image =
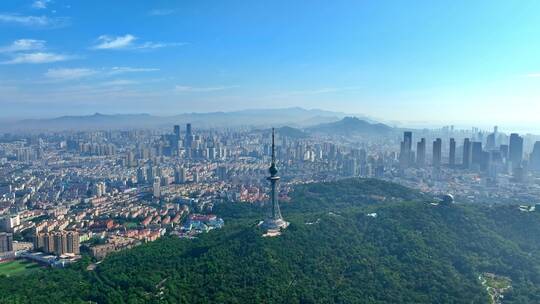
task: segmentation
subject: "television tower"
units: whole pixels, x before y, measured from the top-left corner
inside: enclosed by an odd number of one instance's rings
[[[280,177],[277,175],[278,171],[276,166],[275,155],[275,132],[273,127],[272,130],[272,161],[269,170],[270,175],[267,179],[271,184],[271,214],[266,218],[262,224],[263,227],[269,230],[278,230],[282,228],[285,228],[290,224],[284,220],[283,220],[280,209],[278,199],[278,184]]]

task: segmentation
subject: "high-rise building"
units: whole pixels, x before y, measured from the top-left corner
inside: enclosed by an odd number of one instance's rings
[[[442,139],[438,138],[433,142],[433,166],[436,167],[440,167],[442,158]]]
[[[495,149],[495,135],[492,133],[487,136],[486,143],[486,149],[490,151],[494,149]]]
[[[7,215],[0,218],[0,230],[7,232],[13,232],[15,227],[19,226],[20,224],[20,216],[17,214],[13,215]]]
[[[367,160],[367,151],[364,149],[360,149],[358,157],[361,164],[365,163]]]
[[[353,177],[358,176],[357,165],[357,159],[355,158],[349,158],[345,160],[344,166],[345,174],[348,176]]]
[[[143,167],[139,167],[137,170],[137,184],[139,184],[140,185],[145,183],[146,181],[145,171]]]
[[[136,166],[135,153],[134,155],[133,151],[128,151],[126,157],[126,163],[128,167],[134,167]]]
[[[175,156],[179,155],[178,154],[178,150],[180,146],[179,144],[181,139],[180,130],[180,126],[178,125],[174,125],[173,128],[173,134],[169,136],[168,137],[169,142],[170,146],[170,155]]]
[[[530,157],[531,169],[536,172],[540,172],[540,141],[536,141],[534,145],[532,153]]]
[[[67,251],[67,239],[64,233],[60,232],[56,232],[53,237],[54,243],[54,253],[58,256],[65,254]]]
[[[42,233],[36,232],[33,239],[34,249],[35,250],[42,250],[43,252],[44,245],[45,247],[44,240],[44,234]]]
[[[427,139],[423,138],[417,144],[417,160],[416,162],[418,167],[424,167],[426,163],[426,140]]]
[[[278,183],[280,178],[277,174],[278,172],[276,164],[275,155],[275,132],[272,128],[272,160],[271,165],[269,169],[270,177],[266,178],[270,181],[271,185],[270,200],[271,198],[271,211],[268,217],[263,221],[262,226],[266,229],[270,230],[274,230],[285,229],[289,224],[282,217],[279,205],[278,198],[279,192],[278,187]]]
[[[147,169],[147,173],[146,177],[148,182],[149,183],[153,182],[156,177],[160,177],[158,173],[158,169],[156,166],[150,165]]]
[[[482,171],[486,171],[489,169],[490,165],[492,162],[492,155],[490,152],[486,151],[482,151],[481,154],[480,168]]]
[[[207,155],[208,159],[213,160],[216,158],[217,151],[215,147],[209,147],[211,148],[207,148]]]
[[[493,185],[497,184],[498,180],[498,173],[500,169],[503,162],[500,151],[494,150],[496,151],[487,152],[490,154],[489,161],[487,169],[488,177],[487,182]]]
[[[501,156],[503,159],[508,160],[509,156],[509,145],[501,145],[499,149],[501,154]]]
[[[36,233],[34,237],[34,249],[42,251],[46,253],[52,254],[61,255],[68,253],[73,254],[80,254],[80,240],[78,232],[72,231],[67,232],[65,231],[56,231],[54,232],[40,233]]]
[[[173,130],[174,137],[177,141],[180,140],[181,136],[180,138],[180,126],[178,125],[174,125]]]
[[[175,170],[174,181],[175,179],[175,184],[182,184],[186,182],[186,169],[182,167],[176,167]]]
[[[404,133],[404,139],[401,143],[400,154],[399,158],[401,166],[404,167],[409,167],[411,163],[412,159],[412,132],[408,131],[407,131],[405,132]]]
[[[160,178],[156,176],[154,179],[153,186],[153,194],[154,198],[160,198],[161,194],[161,183]]]
[[[412,149],[412,132],[408,131],[404,132],[404,140],[405,146],[408,152],[409,151]]]
[[[193,140],[194,139],[193,136],[191,123],[187,123],[186,126],[186,136],[184,144],[186,149],[190,149],[192,148]]]
[[[480,166],[482,162],[483,154],[482,142],[473,142],[472,145],[472,165],[476,166]]]
[[[103,182],[98,182],[93,185],[92,193],[93,192],[94,197],[100,197],[106,194],[106,184]]]
[[[486,149],[486,150],[491,151],[495,150],[496,146],[497,146],[498,128],[499,127],[495,126],[494,129],[493,133],[492,133],[487,136]]]
[[[462,165],[463,163],[463,168],[468,169],[471,167],[472,149],[472,147],[471,142],[469,138],[465,138],[464,140],[463,151],[463,156],[462,161],[463,159]]]
[[[0,253],[10,252],[13,251],[13,236],[11,233],[1,232],[0,233]]]
[[[43,245],[44,243],[43,251],[47,253],[54,253],[55,251],[55,247],[54,238],[53,234],[47,233],[43,235]]]
[[[449,159],[449,163],[450,167],[455,167],[456,161],[456,142],[454,138],[450,138],[450,142]]]
[[[227,180],[228,176],[228,171],[226,166],[222,165],[220,167],[219,165],[217,169],[216,170],[216,174],[219,180],[223,181]]]
[[[523,137],[522,137],[515,133],[510,134],[509,155],[509,160],[511,161],[513,169],[521,167],[522,162],[523,158]]]
[[[76,254],[80,254],[80,241],[79,234],[76,232],[70,231],[69,233],[68,231],[66,238],[66,242],[67,252],[70,253]]]

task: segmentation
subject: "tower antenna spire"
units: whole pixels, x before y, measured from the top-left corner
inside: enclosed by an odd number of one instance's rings
[[[272,128],[272,164],[275,164],[275,130],[276,129]]]

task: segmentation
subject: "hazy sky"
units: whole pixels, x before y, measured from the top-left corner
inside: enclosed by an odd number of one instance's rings
[[[0,9],[0,117],[51,116],[63,114],[142,112],[161,114],[187,112],[297,106],[366,114],[387,120],[519,123],[536,123],[540,112],[540,1],[469,1],[318,1],[280,0],[264,1],[119,1],[1,0]]]

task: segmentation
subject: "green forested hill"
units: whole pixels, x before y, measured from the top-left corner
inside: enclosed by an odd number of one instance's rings
[[[0,278],[0,303],[71,303],[92,301],[100,303],[413,303],[489,303],[489,296],[477,277],[485,272],[511,277],[513,289],[505,295],[504,303],[540,303],[540,212],[524,213],[513,207],[492,207],[463,205],[435,206],[429,204],[430,198],[412,190],[393,184],[372,180],[351,179],[334,183],[303,185],[296,188],[291,202],[283,205],[282,212],[291,225],[279,238],[262,238],[256,224],[263,212],[259,207],[239,204],[218,206],[216,211],[226,218],[226,227],[193,240],[167,238],[110,256],[94,272],[85,271],[85,261],[69,269],[39,271],[25,277]],[[377,213],[376,217],[366,215],[371,213]]]

